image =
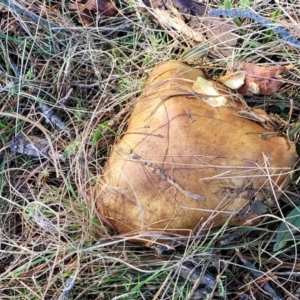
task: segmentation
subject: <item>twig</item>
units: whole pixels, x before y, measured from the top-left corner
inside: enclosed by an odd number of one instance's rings
[[[261,17],[257,13],[249,11],[236,9],[229,10],[223,9],[212,9],[208,14],[208,16],[213,17],[222,15],[235,18],[236,17],[244,18],[248,18],[253,20],[278,34],[282,41],[288,43],[294,47],[300,48],[300,42],[297,38],[293,36],[286,30],[281,26],[273,23],[270,21]]]
[[[60,102],[64,104],[65,105],[68,101],[71,94],[73,90],[73,88],[69,88],[69,89],[66,94],[61,100],[60,98]]]
[[[48,21],[48,20],[41,17],[25,9],[19,4],[16,2],[12,0],[1,0],[0,3],[12,11],[18,14],[21,14],[39,24],[41,24],[45,27],[50,28],[53,30],[57,30],[66,31],[70,32],[73,29],[78,28],[74,25],[66,27],[61,26],[57,24]],[[116,27],[110,26],[102,26],[96,29],[99,31],[104,32],[109,32],[110,34],[116,32],[123,32],[132,33],[133,31],[133,26],[129,25],[128,26],[124,26],[124,24],[123,24]]]
[[[193,264],[188,263],[190,262],[186,262],[179,266],[180,267],[178,272],[180,276],[184,279],[189,281],[190,282],[195,285],[194,286],[195,290],[192,290],[189,299],[206,299],[209,294],[213,291],[216,285],[216,281],[215,277],[207,273],[203,273],[201,269],[201,268],[193,266]],[[204,285],[204,288],[199,288],[198,289],[199,285]]]
[[[260,124],[265,128],[271,131],[271,130],[276,131],[277,127],[275,123],[267,116],[261,115],[263,114],[258,114],[252,111],[243,110],[239,110],[241,111],[238,111],[238,115],[239,115],[247,119],[251,120]]]
[[[19,4],[16,2],[12,0],[1,0],[1,4],[2,4],[14,12],[17,13],[21,14],[31,19],[37,23],[39,23],[46,27],[50,27],[52,29],[62,29],[60,26],[50,22],[48,20],[44,19],[37,15],[25,9]]]
[[[188,280],[192,283],[197,283],[200,277],[201,277],[199,284],[205,285],[207,288],[212,289],[213,289],[216,284],[216,280],[215,277],[207,273],[203,273],[200,269],[201,268],[190,267],[186,264],[182,264],[180,267],[179,273],[181,277]]]
[[[264,273],[261,271],[256,269],[254,265],[249,262],[245,259],[243,257],[239,252],[237,249],[236,252],[238,256],[245,266],[255,278],[258,278],[264,276]],[[265,292],[269,294],[273,300],[283,300],[283,298],[281,298],[271,286],[268,282],[264,284],[263,283],[262,287],[265,291]]]
[[[176,182],[170,177],[166,175],[164,171],[152,163],[147,160],[143,159],[139,156],[133,152],[129,152],[117,146],[115,146],[116,149],[128,155],[133,159],[138,162],[148,167],[160,177],[164,180],[165,180],[175,187],[184,194],[189,197],[201,202],[206,201],[204,197],[193,193],[189,191],[184,189]]]
[[[293,109],[293,99],[290,99],[290,107],[288,117],[288,119],[283,129],[283,131],[287,131],[285,130],[289,127],[288,126],[290,123],[292,117]]]
[[[219,245],[221,246],[225,246],[229,244],[236,239],[237,239],[245,235],[246,235],[247,232],[248,234],[248,230],[244,229],[245,230],[236,231],[231,234],[228,235],[228,236],[220,238],[218,242]]]

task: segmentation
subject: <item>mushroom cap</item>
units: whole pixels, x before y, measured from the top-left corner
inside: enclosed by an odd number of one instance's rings
[[[208,97],[195,93],[192,87],[198,76],[206,78],[203,71],[175,61],[167,61],[156,67],[149,77],[142,95],[138,98],[128,123],[128,128],[118,143],[113,147],[103,173],[90,193],[91,200],[95,201],[98,212],[121,233],[153,231],[171,235],[175,234],[188,235],[203,224],[220,226],[228,221],[230,225],[253,224],[259,220],[259,212],[254,209],[254,204],[271,198],[274,193],[279,196],[281,190],[289,184],[291,179],[291,171],[297,159],[295,145],[284,137],[273,135],[266,139],[263,134],[271,132],[259,124],[238,115],[239,109],[247,109],[246,105],[221,84],[214,84],[219,94],[226,97],[227,103],[216,108],[207,104]],[[254,111],[263,116],[269,116],[261,109]]]

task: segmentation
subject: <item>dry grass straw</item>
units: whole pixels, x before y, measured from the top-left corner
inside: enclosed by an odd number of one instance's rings
[[[299,285],[300,270],[298,233],[293,243],[278,253],[273,253],[276,229],[281,218],[295,205],[299,205],[297,171],[293,185],[283,193],[285,202],[278,202],[277,208],[267,213],[264,223],[254,228],[228,228],[200,230],[197,237],[187,238],[171,237],[172,244],[179,246],[173,254],[157,256],[155,249],[148,249],[138,244],[132,244],[127,236],[119,236],[99,221],[86,202],[84,191],[101,170],[112,144],[123,133],[133,100],[141,93],[146,76],[159,61],[178,58],[184,51],[196,45],[193,41],[177,34],[170,28],[163,29],[137,10],[135,1],[123,4],[120,15],[107,19],[95,15],[94,26],[83,27],[79,24],[76,15],[69,12],[65,2],[46,1],[40,0],[29,2],[14,0],[19,7],[32,12],[59,28],[53,29],[45,23],[39,23],[18,11],[2,6],[0,26],[0,79],[1,83],[0,116],[0,232],[0,299],[59,299],[68,278],[75,279],[70,299],[192,299],[193,292],[199,291],[199,281],[191,282],[179,274],[184,262],[201,269],[201,274],[210,273],[215,279],[214,288],[206,293],[213,299],[238,299],[242,295],[248,295],[250,299],[271,299],[262,288],[263,282],[269,282],[283,298],[294,299]],[[211,76],[220,75],[236,61],[248,61],[266,65],[290,63],[296,67],[284,77],[285,85],[271,97],[252,97],[248,99],[250,105],[264,108],[268,111],[284,115],[288,112],[293,98],[293,112],[292,119],[297,121],[299,113],[300,51],[278,42],[275,35],[266,37],[259,25],[243,19],[243,35],[230,57],[224,57],[218,50],[218,45],[208,46],[208,56],[195,60],[193,64],[205,64]],[[66,162],[44,160],[13,153],[9,149],[10,140],[19,133],[50,138],[55,151],[64,151],[68,158]],[[285,1],[272,5],[267,1],[260,1],[252,8],[267,19],[277,8],[281,13],[278,21],[299,28],[295,20],[300,18],[300,6],[296,4],[290,5]],[[59,130],[45,121],[39,109],[39,103],[48,104],[67,126],[64,130]],[[263,272],[263,276],[254,279],[236,254],[238,248],[241,255]],[[246,234],[232,241],[232,234],[243,229]],[[42,125],[45,132],[40,131]]]

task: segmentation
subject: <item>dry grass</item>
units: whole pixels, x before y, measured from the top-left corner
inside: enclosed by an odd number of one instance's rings
[[[32,0],[32,5],[20,0],[15,0],[25,9],[30,7],[31,11],[61,28],[55,29],[35,21],[20,12],[3,6],[0,15],[0,80],[1,84],[0,115],[0,281],[0,299],[59,299],[68,278],[73,277],[75,282],[70,299],[193,299],[200,298],[199,281],[188,280],[181,270],[185,263],[199,268],[198,273],[212,275],[215,279],[214,289],[206,291],[209,299],[271,299],[261,287],[267,281],[283,299],[296,299],[300,276],[299,235],[282,250],[274,253],[275,233],[280,221],[295,205],[299,205],[299,182],[295,171],[293,185],[284,192],[283,201],[273,210],[268,213],[262,224],[254,228],[243,228],[246,234],[226,244],[219,241],[228,239],[238,229],[225,227],[200,233],[197,239],[173,239],[179,246],[176,251],[158,256],[157,251],[135,244],[102,225],[86,202],[84,191],[104,164],[110,147],[124,130],[132,105],[132,100],[140,94],[144,82],[152,68],[160,61],[179,58],[182,53],[197,44],[167,27],[161,27],[137,9],[137,1],[119,2],[120,15],[108,19],[94,15],[94,24],[83,27],[78,21],[78,16],[60,1]],[[266,65],[277,64],[292,64],[296,67],[286,74],[284,87],[270,97],[254,97],[247,99],[250,105],[264,108],[268,111],[287,116],[293,99],[293,121],[299,121],[300,49],[276,42],[276,36],[262,30],[255,22],[245,19],[242,24],[242,35],[231,56],[225,57],[214,47],[207,45],[208,55],[192,60],[195,65],[205,64],[211,77],[222,73],[236,61],[248,61]],[[55,149],[64,152],[68,158],[63,162],[41,159],[11,152],[9,144],[13,137],[21,132],[26,135],[50,138]],[[283,1],[275,5],[268,1],[258,1],[253,8],[262,16],[269,18],[278,8],[281,12],[277,21],[287,25],[296,25],[299,31],[300,6]],[[40,103],[47,104],[68,126],[62,130],[46,122],[40,111]],[[262,271],[264,275],[255,279],[244,265],[239,255]],[[43,133],[36,124],[44,127]],[[215,0],[216,7],[222,6]]]

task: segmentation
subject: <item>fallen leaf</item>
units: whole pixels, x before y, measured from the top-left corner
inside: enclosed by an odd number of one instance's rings
[[[158,9],[154,9],[155,16],[157,19],[162,25],[176,30],[178,35],[184,35],[191,39],[192,39],[198,42],[203,42],[205,39],[201,32],[196,31],[187,25],[178,12],[174,9],[172,13],[168,11],[162,10]]]
[[[291,65],[282,66],[278,65],[272,66],[260,66],[250,63],[244,62],[240,64],[239,69],[240,71],[244,71],[246,75],[245,78],[245,84],[238,90],[242,94],[247,94],[249,95],[254,94],[269,95],[276,91],[280,88],[283,83],[281,79],[280,74],[284,72],[293,68],[293,66]]]
[[[77,0],[75,4],[71,4],[69,5],[69,9],[73,11],[76,11],[79,17],[79,19],[82,24],[87,26],[92,24],[94,19],[96,15],[109,16],[114,16],[117,14],[117,10],[113,1],[111,0]]]
[[[239,27],[231,20],[217,17],[211,18],[206,17],[208,9],[207,5],[191,0],[167,0],[163,1],[155,0],[143,0],[144,5],[139,7],[140,11],[148,14],[153,21],[165,28],[170,29],[168,33],[173,37],[186,43],[194,45],[204,41],[209,45],[210,52],[221,54],[223,56],[230,56],[237,42],[239,36],[233,32]],[[213,46],[218,46],[215,50]]]
[[[52,155],[47,139],[43,139],[35,136],[28,136],[23,134],[19,134],[12,139],[10,147],[11,151],[30,156],[38,157],[42,158],[55,158],[60,160],[61,161],[65,161],[65,159],[64,155],[58,152],[54,152],[54,157]]]
[[[103,0],[78,0],[78,3],[81,3],[81,5],[84,5],[84,8],[90,11],[93,11],[98,13],[102,13],[103,15],[110,16],[114,15],[116,12],[115,6],[113,5],[111,1]]]
[[[224,56],[228,56],[232,55],[233,50],[237,43],[239,36],[233,32],[238,28],[234,21],[217,17],[213,18],[203,18],[202,23],[203,28],[202,31],[206,34],[208,41],[218,48],[218,51],[224,55]]]
[[[67,127],[65,123],[57,116],[55,114],[53,111],[53,109],[47,105],[43,103],[39,103],[39,107],[43,116],[45,117],[47,123],[51,123],[55,125],[58,129],[62,130],[67,129]]]

